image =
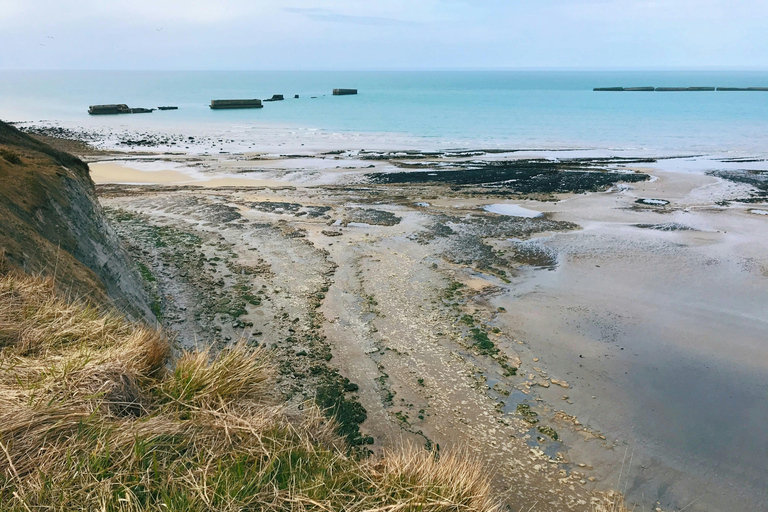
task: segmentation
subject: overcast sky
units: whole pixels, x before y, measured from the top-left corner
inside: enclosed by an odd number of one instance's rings
[[[768,69],[768,0],[268,0],[0,0],[0,69],[403,69],[572,67],[581,68],[697,68],[724,67]]]

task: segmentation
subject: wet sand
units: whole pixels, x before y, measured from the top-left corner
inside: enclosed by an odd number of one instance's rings
[[[622,462],[625,449],[629,454],[620,486],[632,499],[651,498],[670,508],[713,511],[728,509],[738,502],[751,511],[766,508],[768,437],[764,434],[768,418],[768,269],[768,225],[746,212],[704,207],[731,185],[708,177],[659,173],[660,179],[621,194],[571,198],[555,205],[555,217],[578,222],[584,230],[554,235],[539,242],[558,252],[558,269],[527,271],[497,303],[511,311],[505,322],[538,353],[543,354],[540,364],[574,385],[568,393],[573,405],[560,400],[560,408],[613,439],[618,458],[572,439],[572,453],[595,456],[597,471],[608,477]],[[639,195],[668,199],[677,211],[637,211],[632,200]],[[690,230],[665,231],[632,226],[663,223],[689,226]],[[556,403],[562,393],[543,389],[542,396]]]
[[[619,488],[642,510],[659,506],[665,510],[714,511],[744,503],[744,510],[765,508],[768,359],[766,304],[768,285],[767,217],[749,212],[766,206],[726,202],[750,194],[751,187],[664,162],[637,167],[653,179],[587,194],[533,194],[509,197],[491,189],[461,189],[440,184],[371,185],[363,175],[370,171],[354,153],[337,160],[273,158],[257,172],[245,158],[221,157],[164,163],[95,163],[97,183],[153,183],[161,186],[102,187],[102,202],[113,210],[127,240],[140,240],[135,252],[158,275],[159,295],[173,296],[165,323],[190,342],[213,336],[222,344],[247,332],[261,332],[293,364],[307,346],[284,341],[298,337],[292,330],[317,330],[309,323],[317,296],[332,357],[330,364],[359,386],[356,396],[369,412],[362,429],[375,437],[374,452],[403,439],[448,446],[467,443],[496,470],[496,482],[515,509],[536,503],[534,510],[595,510],[612,499],[601,492]],[[187,231],[204,240],[205,281],[184,265],[199,258],[191,244],[187,255],[159,253],[143,229]],[[270,297],[235,319],[215,314],[216,302],[248,283]],[[478,351],[472,328],[486,332],[504,359]],[[543,216],[519,219],[482,210],[490,204],[501,213],[544,212]],[[402,170],[400,162],[384,159],[373,162],[375,171]],[[302,371],[298,370],[282,385],[299,393]],[[234,280],[241,265],[260,269]],[[165,192],[169,184],[205,187]],[[538,427],[551,427],[560,435],[556,442]],[[501,361],[517,368],[516,375],[507,375]],[[526,416],[520,404],[529,406],[539,417]],[[219,281],[236,288],[217,291]]]

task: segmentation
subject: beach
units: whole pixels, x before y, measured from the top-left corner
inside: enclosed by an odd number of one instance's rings
[[[468,444],[494,471],[496,485],[512,503],[536,503],[539,510],[592,510],[596,503],[610,504],[616,490],[641,507],[715,511],[737,502],[764,508],[764,436],[768,322],[763,307],[767,282],[765,192],[739,179],[742,168],[760,169],[764,161],[743,162],[716,155],[652,159],[594,152],[370,151],[332,149],[286,156],[276,153],[246,153],[207,156],[154,153],[146,148],[141,153],[111,152],[87,157],[104,207],[124,240],[152,276],[150,285],[163,309],[163,323],[187,346],[210,338],[223,345],[242,336],[269,342],[286,361],[280,388],[299,401],[309,393],[300,356],[319,333],[331,352],[330,364],[358,386],[357,396],[369,415],[360,429],[375,440],[370,447],[374,452],[403,441],[445,447]],[[501,172],[530,184],[522,193],[486,184]],[[238,305],[234,299],[246,283],[261,298]],[[570,178],[564,181],[542,181],[556,161]],[[470,165],[479,182],[452,184]],[[195,243],[166,243],[163,238],[194,237]]]
[[[377,454],[404,442],[441,450],[464,446],[484,461],[499,493],[512,510],[615,512],[624,495],[630,510],[704,511],[765,509],[768,360],[766,298],[768,287],[768,160],[763,93],[700,92],[689,94],[592,93],[594,84],[624,83],[745,85],[764,81],[764,72],[333,73],[161,72],[8,72],[1,88],[0,109],[21,129],[88,162],[101,204],[136,265],[158,321],[176,338],[177,348],[223,348],[242,338],[275,352],[281,373],[275,386],[296,408],[313,397],[327,375],[309,360],[321,360],[338,373],[344,395],[367,411],[356,442]],[[133,106],[178,105],[180,109],[139,115],[87,116],[84,105],[121,100]],[[287,97],[255,111],[213,111],[207,107],[213,93],[218,97],[269,97],[276,92]],[[336,98],[329,92],[343,81],[359,87],[360,95]],[[341,421],[356,425],[361,416],[352,414]]]

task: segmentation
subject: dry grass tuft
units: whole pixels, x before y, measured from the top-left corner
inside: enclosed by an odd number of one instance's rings
[[[270,383],[274,382],[275,372],[269,361],[269,355],[263,350],[253,350],[240,343],[213,358],[208,350],[183,354],[176,363],[172,378],[165,381],[161,389],[168,397],[180,402],[197,406],[215,408],[232,402],[254,402],[271,401]]]
[[[0,510],[16,512],[35,510],[65,511],[350,511],[391,512],[495,511],[499,507],[489,498],[490,490],[479,465],[462,454],[440,456],[410,446],[387,454],[379,460],[364,460],[350,454],[349,449],[316,407],[306,403],[303,411],[288,409],[270,390],[275,374],[268,352],[239,344],[216,356],[206,351],[183,354],[168,371],[169,344],[159,331],[129,323],[115,314],[102,315],[86,304],[64,301],[53,294],[51,280],[7,275],[0,278]]]
[[[75,345],[81,345],[93,349],[114,345],[117,339],[123,339],[131,330],[131,325],[115,314],[101,315],[96,308],[75,302],[69,303],[62,300],[53,294],[54,283],[52,279],[34,278],[9,274],[0,281],[0,345],[5,351],[12,350],[16,355],[25,356],[54,354],[62,349]]]
[[[387,495],[381,495],[382,502],[393,501],[404,505],[407,510],[495,510],[500,507],[493,499],[490,484],[480,463],[464,450],[457,451],[442,455],[438,458],[436,453],[410,446],[399,450],[386,452],[382,460],[376,463],[374,467],[378,475],[378,488]],[[384,508],[381,510],[392,510],[392,508]]]

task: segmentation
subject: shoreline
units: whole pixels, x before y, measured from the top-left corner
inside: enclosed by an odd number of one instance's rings
[[[768,151],[689,147],[685,150],[626,145],[621,147],[613,144],[597,146],[581,143],[565,144],[553,141],[540,144],[523,144],[481,139],[462,139],[454,141],[433,137],[423,137],[397,132],[379,132],[328,131],[315,128],[276,124],[252,125],[230,125],[221,123],[157,126],[150,130],[122,125],[115,127],[99,125],[88,126],[74,121],[21,120],[9,123],[28,133],[50,138],[80,142],[72,149],[85,153],[97,154],[102,153],[126,154],[141,153],[214,157],[243,154],[259,154],[282,155],[307,154],[317,155],[340,151],[364,151],[388,153],[405,152],[441,153],[480,152],[488,154],[524,153],[578,155],[586,155],[595,157],[626,156],[640,158],[669,158],[710,155],[726,158],[768,160]]]
[[[765,162],[726,162],[712,158],[678,158],[684,165],[672,170],[659,170],[670,161],[627,164],[612,162],[609,167],[615,170],[646,172],[657,179],[628,185],[618,184],[603,192],[582,194],[536,193],[521,197],[499,195],[499,190],[485,189],[486,199],[479,195],[468,193],[470,189],[453,192],[447,184],[435,183],[373,185],[367,180],[356,180],[357,175],[379,172],[420,172],[419,165],[455,164],[462,168],[482,156],[492,159],[543,155],[548,151],[527,153],[520,152],[463,156],[451,158],[429,156],[425,158],[385,153],[378,160],[357,160],[355,167],[338,170],[323,167],[331,158],[333,162],[358,159],[360,154],[316,155],[312,157],[303,154],[300,166],[295,164],[299,158],[283,158],[269,155],[266,160],[247,161],[248,155],[212,155],[201,160],[198,154],[192,156],[145,154],[138,155],[137,160],[161,159],[155,170],[130,169],[129,165],[137,165],[137,161],[123,158],[124,154],[88,155],[88,159],[95,162],[103,158],[117,158],[129,164],[124,166],[124,173],[139,172],[133,176],[138,179],[156,178],[166,180],[153,186],[108,186],[108,182],[125,178],[114,163],[95,163],[94,167],[102,170],[96,175],[103,200],[112,208],[128,208],[145,216],[151,222],[162,221],[191,229],[178,214],[172,213],[171,202],[163,199],[163,188],[175,185],[184,185],[184,194],[199,199],[195,191],[211,190],[227,202],[231,199],[238,199],[238,212],[277,225],[287,222],[290,229],[307,231],[306,238],[310,243],[327,251],[331,260],[340,266],[340,276],[332,287],[322,311],[329,320],[325,327],[327,335],[339,341],[334,353],[342,369],[357,377],[352,381],[360,380],[361,396],[369,410],[380,426],[368,425],[380,437],[394,439],[404,426],[402,420],[393,411],[398,405],[381,405],[381,393],[388,388],[398,397],[405,397],[406,403],[428,403],[427,409],[440,407],[433,398],[425,398],[419,386],[409,382],[408,373],[415,365],[428,375],[441,375],[442,369],[424,370],[435,364],[435,356],[425,344],[421,357],[412,356],[409,363],[396,362],[397,358],[386,352],[381,358],[364,345],[360,345],[360,340],[374,340],[380,337],[377,333],[384,332],[388,340],[386,347],[405,353],[411,346],[397,341],[397,317],[403,325],[410,325],[433,344],[448,346],[452,343],[460,344],[447,352],[460,355],[464,365],[485,367],[480,373],[484,378],[486,390],[472,399],[477,411],[488,413],[496,407],[493,402],[504,402],[505,413],[501,417],[521,421],[516,405],[526,401],[537,407],[542,406],[540,414],[562,434],[565,444],[545,440],[533,443],[541,446],[544,462],[563,468],[586,488],[597,487],[604,490],[615,488],[629,491],[630,500],[639,500],[638,492],[647,497],[648,485],[662,488],[670,482],[650,480],[651,484],[638,484],[643,478],[635,473],[632,485],[627,482],[611,483],[620,467],[622,453],[617,453],[617,441],[625,438],[625,431],[618,427],[612,427],[603,432],[596,428],[589,428],[591,417],[601,426],[600,415],[620,410],[617,403],[594,402],[585,386],[569,376],[570,364],[560,360],[556,354],[562,349],[557,343],[547,348],[541,339],[552,328],[545,323],[535,329],[516,313],[525,303],[525,298],[514,297],[516,289],[528,286],[547,288],[536,275],[559,275],[573,263],[558,259],[554,273],[547,270],[535,270],[529,265],[511,260],[502,257],[513,273],[503,279],[497,274],[478,268],[477,262],[462,263],[450,246],[456,239],[452,235],[442,239],[440,234],[423,244],[412,244],[407,237],[430,231],[430,219],[438,219],[442,216],[479,215],[489,219],[498,219],[504,216],[485,216],[482,207],[488,204],[517,204],[523,207],[545,212],[546,218],[564,222],[576,222],[581,228],[576,231],[570,230],[562,234],[539,233],[526,250],[535,247],[537,251],[552,245],[558,258],[575,258],[575,262],[588,258],[604,259],[616,266],[617,277],[624,275],[628,268],[619,253],[606,252],[605,239],[593,246],[585,245],[579,240],[597,233],[609,233],[618,225],[624,232],[632,222],[652,226],[685,224],[677,221],[677,217],[684,216],[719,219],[724,225],[718,230],[696,228],[691,230],[656,228],[633,228],[629,238],[646,237],[679,240],[693,239],[697,248],[716,245],[721,232],[729,231],[737,236],[745,218],[754,225],[764,226],[766,220],[748,210],[763,210],[768,201],[719,205],[734,199],[748,198],[753,191],[748,184],[707,175],[701,170],[716,161],[725,170],[765,167]],[[510,358],[521,357],[520,379],[513,381],[494,374],[493,364],[473,353],[471,348],[461,347],[461,340],[468,335],[466,326],[453,331],[451,341],[442,339],[436,331],[424,330],[420,325],[434,323],[436,318],[446,314],[437,310],[429,314],[397,312],[418,307],[417,297],[427,289],[414,288],[392,304],[387,304],[386,298],[399,291],[389,288],[398,284],[406,290],[408,284],[397,279],[388,284],[386,278],[393,272],[397,275],[405,268],[426,281],[444,279],[448,276],[474,290],[465,303],[457,307],[462,311],[483,319],[484,325],[500,327],[502,333],[498,344]],[[395,225],[360,223],[353,219],[323,228],[285,211],[272,211],[265,203],[281,202],[288,204],[314,204],[351,215],[350,205],[358,204],[366,208],[388,212],[402,219]],[[483,438],[490,442],[494,439],[476,425],[471,428],[460,420],[472,422],[465,414],[459,414],[449,422],[452,426],[446,430],[435,420],[414,421],[415,408],[404,407],[396,412],[409,416],[409,428],[413,423],[429,437],[444,436],[455,441],[465,438]],[[672,510],[686,506],[691,490],[683,487],[669,490],[670,494],[659,495],[663,507]],[[488,238],[494,255],[506,253],[521,254],[521,247],[494,232],[489,232]],[[667,480],[685,479],[693,476],[663,468],[666,464],[662,458],[654,467],[666,475]],[[368,310],[358,301],[366,296],[375,296],[386,315]],[[555,446],[565,450],[565,454],[572,453],[585,461],[577,464],[563,463],[570,455],[558,460]],[[711,500],[701,500],[686,510],[717,510],[718,505]],[[390,382],[386,385],[375,382],[364,382],[367,372],[386,374]],[[642,196],[670,201],[670,205],[639,205],[634,201]],[[593,386],[607,383],[598,366],[588,374]],[[441,414],[457,414],[450,409],[461,403],[462,399],[453,398],[445,402],[447,408]],[[418,265],[420,257],[439,266],[437,273]],[[542,376],[568,383],[569,389],[556,384],[541,385]],[[757,260],[757,276],[762,279],[760,265],[767,265],[759,253],[748,256]],[[231,228],[222,225],[209,228],[229,238]],[[546,308],[558,307],[559,294],[545,299]],[[573,407],[566,408],[558,395],[573,395]],[[340,238],[328,238],[322,230],[344,232]],[[461,383],[463,400],[473,387],[468,382]],[[374,187],[382,194],[378,199],[365,195]],[[580,428],[586,428],[590,442],[581,441]],[[262,167],[259,171],[235,172],[255,165]],[[385,263],[386,258],[401,262],[400,268]],[[178,181],[190,176],[198,176],[198,181],[186,182]],[[259,174],[263,179],[230,177]],[[181,166],[164,169],[167,160]],[[528,433],[527,443],[542,435]],[[460,251],[475,251],[475,246],[465,245]],[[178,171],[191,163],[195,164],[190,171]],[[556,412],[562,408],[566,415],[559,420]],[[580,419],[579,424],[566,421],[571,416]],[[689,257],[678,252],[675,257],[684,261]],[[504,307],[509,314],[499,314],[498,306]],[[578,255],[579,250],[585,251],[586,256],[566,256],[571,254]],[[402,163],[418,165],[404,170]],[[575,240],[565,243],[565,251],[558,240]],[[204,222],[216,224],[211,218],[204,216]],[[522,454],[511,448],[514,459]],[[641,256],[646,249],[638,247],[636,253]],[[432,170],[436,174],[445,169],[439,166]],[[252,182],[247,189],[227,188],[244,186]],[[500,382],[498,389],[510,394],[506,396],[495,390]],[[161,215],[153,213],[154,209],[167,212]],[[607,319],[609,324],[621,324],[615,320]],[[359,297],[356,301],[349,302],[349,296]],[[446,263],[444,254],[453,254]],[[342,247],[352,251],[351,255],[346,254]],[[233,179],[237,181],[214,181],[221,179]],[[201,185],[199,190],[187,185]],[[586,468],[593,466],[593,470],[585,471],[581,464]],[[530,469],[534,476],[538,470],[533,470],[534,463]],[[380,346],[371,341],[371,348]],[[380,369],[381,364],[387,368],[386,372]],[[531,238],[530,233],[520,239]],[[364,264],[372,261],[379,265]],[[589,338],[583,342],[590,346]],[[420,207],[415,203],[429,204]],[[545,251],[536,257],[543,258]],[[322,164],[311,167],[311,163]],[[540,291],[531,295],[542,295]],[[454,357],[446,353],[443,357]],[[368,369],[361,372],[358,367]],[[758,352],[764,358],[765,352]],[[498,457],[491,458],[498,463]],[[646,498],[644,505],[650,504]]]

